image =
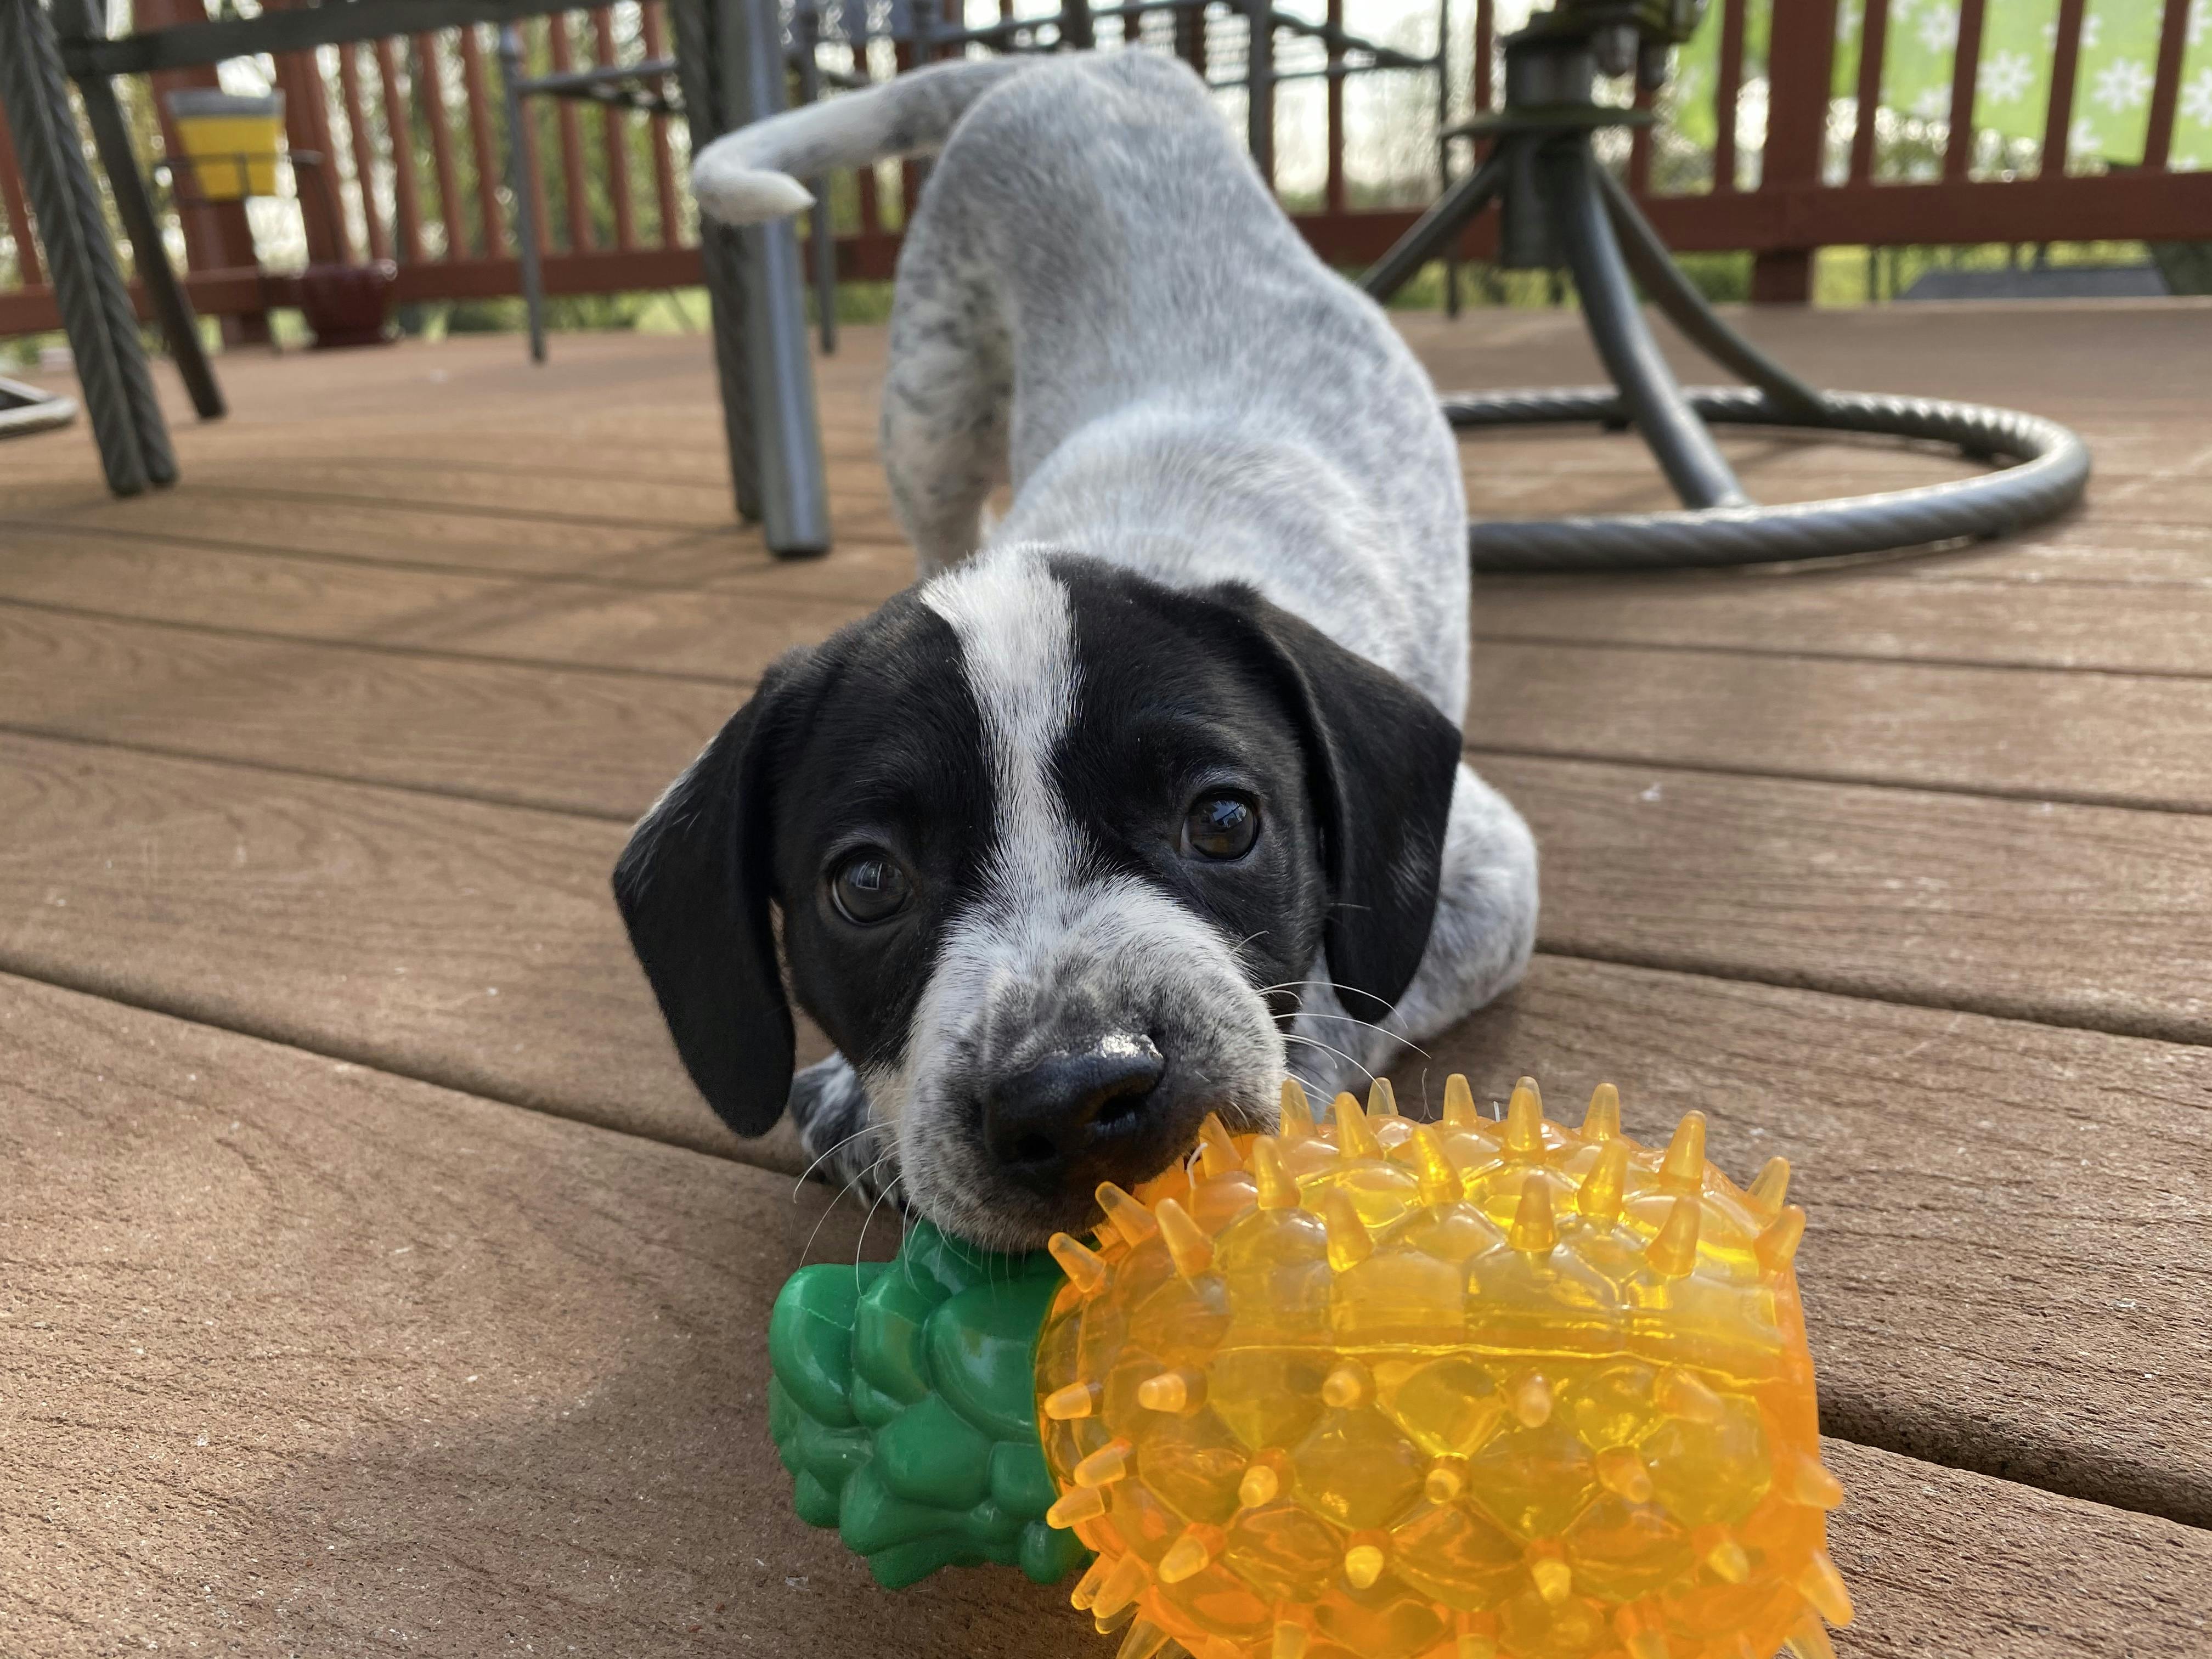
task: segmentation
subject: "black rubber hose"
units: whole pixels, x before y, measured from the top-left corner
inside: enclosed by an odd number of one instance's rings
[[[2090,472],[2089,453],[2079,436],[2063,425],[2019,411],[1930,399],[1850,392],[1821,392],[1816,411],[1779,407],[1761,392],[1741,388],[1685,388],[1688,405],[1705,422],[1882,435],[1956,445],[1975,459],[2008,459],[2016,464],[1977,477],[1883,494],[1778,506],[1756,505],[1548,520],[1474,521],[1468,527],[1474,567],[1492,572],[1626,570],[1743,565],[1840,556],[2002,534],[2052,518],[2079,500]],[[1463,432],[1516,426],[1591,422],[1617,427],[1630,420],[1629,408],[1613,387],[1588,387],[1447,395],[1440,404],[1453,428]]]

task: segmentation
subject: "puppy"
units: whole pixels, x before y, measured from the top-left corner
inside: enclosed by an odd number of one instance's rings
[[[1129,52],[945,64],[726,135],[696,158],[698,199],[715,219],[754,222],[808,205],[796,179],[923,150],[939,153],[899,258],[881,444],[897,510],[919,552],[921,582],[816,648],[791,653],[640,823],[615,872],[617,899],[682,1058],[707,1100],[739,1134],[759,1135],[790,1109],[811,1156],[978,1243],[1021,1249],[1093,1222],[1097,1183],[1135,1184],[1186,1153],[1208,1110],[1235,1128],[1269,1128],[1286,1074],[1326,1099],[1493,997],[1523,971],[1536,923],[1536,853],[1522,818],[1462,761],[1458,721],[1467,696],[1468,571],[1459,456],[1426,376],[1375,307],[1316,259],[1230,138],[1198,77],[1170,59]],[[793,1078],[793,999],[836,1043],[837,1054]],[[988,527],[986,496],[1011,482],[1011,512]]]

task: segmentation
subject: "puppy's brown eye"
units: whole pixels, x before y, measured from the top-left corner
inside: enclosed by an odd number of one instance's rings
[[[831,901],[842,917],[858,926],[872,926],[888,921],[905,909],[911,901],[911,887],[902,866],[885,851],[867,847],[848,855],[836,867],[830,881]]]
[[[1221,792],[1200,797],[1188,809],[1183,829],[1183,848],[1187,854],[1212,860],[1232,860],[1243,858],[1255,845],[1260,825],[1259,806],[1248,795]]]

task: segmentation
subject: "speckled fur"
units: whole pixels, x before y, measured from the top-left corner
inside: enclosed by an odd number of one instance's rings
[[[1118,564],[1180,589],[1241,581],[1405,681],[1457,723],[1468,697],[1469,587],[1460,458],[1427,376],[1378,308],[1316,260],[1234,145],[1196,76],[1172,59],[1129,52],[944,64],[727,136],[698,158],[701,201],[720,217],[767,216],[781,199],[776,179],[915,150],[940,151],[900,258],[881,436],[894,497],[926,576],[957,569],[983,546],[1067,550]],[[1496,996],[1525,969],[1536,924],[1536,853],[1525,824],[1504,799],[1462,766],[1454,799],[1436,919],[1417,979],[1380,1027],[1350,1020],[1328,991],[1327,962],[1316,962],[1290,1064],[1324,1090],[1351,1083]],[[866,1089],[836,1060],[802,1073],[793,1097],[810,1146],[818,1151],[860,1126]],[[1001,482],[1013,488],[1008,516],[987,527],[983,504]],[[884,1151],[861,1134],[848,1174]]]

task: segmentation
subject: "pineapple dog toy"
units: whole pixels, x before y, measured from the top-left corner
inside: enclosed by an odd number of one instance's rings
[[[1826,1549],[1826,1515],[1843,1494],[1820,1462],[1814,1380],[1791,1261],[1804,1227],[1780,1158],[1741,1190],[1705,1161],[1703,1115],[1688,1115],[1662,1150],[1623,1136],[1616,1091],[1601,1085],[1578,1131],[1547,1121],[1533,1080],[1516,1087],[1502,1123],[1478,1116],[1465,1079],[1452,1077],[1437,1125],[1399,1117],[1387,1082],[1316,1126],[1303,1092],[1286,1084],[1279,1135],[1234,1138],[1209,1118],[1195,1159],[1129,1194],[1104,1185],[1095,1243],[1056,1235],[1047,1255],[979,1257],[918,1223],[891,1263],[803,1268],[780,1295],[771,1324],[771,1427],[805,1520],[836,1528],[890,1587],[949,1565],[1000,1561],[1053,1583],[1086,1561],[1072,1598],[1133,1659],[1189,1651],[1199,1659],[1831,1659],[1823,1624],[1847,1624],[1850,1601]]]

